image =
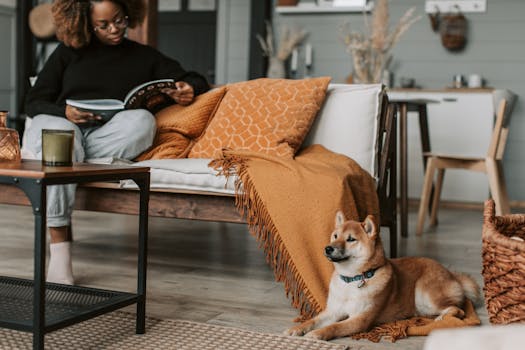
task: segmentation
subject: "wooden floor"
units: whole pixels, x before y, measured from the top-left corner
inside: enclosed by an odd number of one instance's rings
[[[253,237],[249,235],[245,225],[213,223],[168,219],[150,218],[150,226],[147,315],[163,318],[176,318],[243,328],[256,331],[280,333],[291,325],[297,313],[288,303],[281,284],[274,282],[272,273],[266,264],[264,257]],[[130,216],[84,212],[76,212],[74,216],[74,269],[78,284],[110,289],[116,289],[133,291],[135,287],[136,265],[135,251],[137,217]],[[414,237],[416,217],[415,210],[411,210],[409,221],[410,238],[400,240],[400,255],[417,255],[435,258],[451,269],[470,273],[481,285],[481,238],[482,214],[480,210],[442,210],[438,228],[434,230],[427,229],[422,237]],[[31,210],[27,207],[0,205],[0,233],[2,240],[0,247],[0,274],[19,277],[32,277],[33,221]],[[335,341],[350,345],[352,349],[422,349],[425,337],[413,337],[393,344],[387,341],[376,344],[366,341],[354,341],[346,338]],[[485,308],[481,306],[477,310],[484,324],[488,324]],[[388,248],[388,234],[382,235]]]

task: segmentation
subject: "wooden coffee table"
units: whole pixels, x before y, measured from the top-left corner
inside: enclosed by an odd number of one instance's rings
[[[148,209],[150,176],[148,167],[141,167],[77,163],[67,167],[47,167],[35,160],[24,160],[20,163],[12,162],[0,162],[0,183],[15,186],[21,189],[29,199],[33,209],[35,225],[34,248],[34,279],[30,280],[0,276],[0,327],[33,333],[33,349],[44,349],[44,334],[132,304],[137,304],[136,333],[141,334],[145,332],[145,313],[148,221]],[[122,180],[131,179],[138,185],[140,193],[138,243],[138,271],[137,292],[133,293],[57,284],[45,282],[46,236],[46,188],[51,185]]]

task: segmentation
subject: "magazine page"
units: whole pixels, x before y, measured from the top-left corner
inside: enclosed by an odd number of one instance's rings
[[[102,117],[102,122],[106,122],[113,117],[113,115],[122,110],[124,110],[124,104],[122,101],[115,99],[100,99],[82,100],[66,99],[66,104],[77,108],[81,110],[90,112],[94,114]]]
[[[125,109],[146,109],[154,114],[159,111],[159,110],[175,103],[171,97],[161,92],[162,89],[167,88],[175,88],[175,81],[172,79],[162,79],[158,80],[150,81],[136,87],[128,93],[124,101]]]
[[[98,99],[82,100],[66,99],[66,104],[70,105],[77,108],[85,110],[119,110],[124,109],[124,104],[122,101],[115,99]]]

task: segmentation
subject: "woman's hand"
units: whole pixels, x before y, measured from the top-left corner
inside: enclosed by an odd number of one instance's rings
[[[83,111],[75,107],[68,105],[66,105],[66,111],[65,109],[66,118],[70,121],[76,124],[80,124],[94,121],[98,121],[102,119],[101,117],[90,112]]]
[[[178,104],[185,106],[192,103],[194,99],[194,90],[192,86],[186,82],[182,81],[179,81],[175,83],[176,88],[167,88],[160,90],[164,93],[168,95],[175,100]]]

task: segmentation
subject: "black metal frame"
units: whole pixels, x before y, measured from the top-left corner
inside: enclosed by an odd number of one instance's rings
[[[249,55],[249,67],[248,78],[253,79],[263,77],[265,76],[268,64],[268,58],[264,56],[256,35],[259,34],[263,35],[266,31],[266,22],[271,22],[272,16],[273,2],[270,0],[251,0],[250,21]]]
[[[389,228],[390,245],[390,258],[395,258],[398,254],[397,246],[398,242],[397,215],[397,118],[397,105],[388,102],[388,98],[385,93],[382,102],[382,115],[377,132],[376,138],[378,141],[380,154],[379,161],[379,175],[377,192],[379,200],[381,217],[381,226],[385,226]]]
[[[123,173],[120,169],[119,173],[109,173],[85,176],[78,173],[74,175],[68,174],[61,176],[34,178],[19,176],[0,176],[0,183],[16,186],[24,192],[30,201],[33,209],[35,224],[34,257],[34,270],[32,310],[33,321],[28,323],[20,320],[5,320],[0,313],[0,327],[33,332],[33,349],[44,349],[44,334],[135,303],[137,304],[136,327],[136,334],[143,334],[145,330],[145,312],[146,290],[148,217],[150,175],[148,171],[140,173]],[[130,179],[138,185],[140,192],[139,227],[137,272],[137,294],[102,290],[83,287],[64,286],[45,282],[46,222],[46,198],[47,186],[60,184],[81,183],[96,181],[108,181]],[[46,322],[45,314],[46,308],[46,290],[55,290],[60,287],[71,294],[89,291],[102,294],[113,293],[111,297],[103,302],[87,306],[75,315],[65,314],[59,315],[52,321]],[[25,288],[20,286],[26,280],[5,278],[0,281],[12,288]]]

